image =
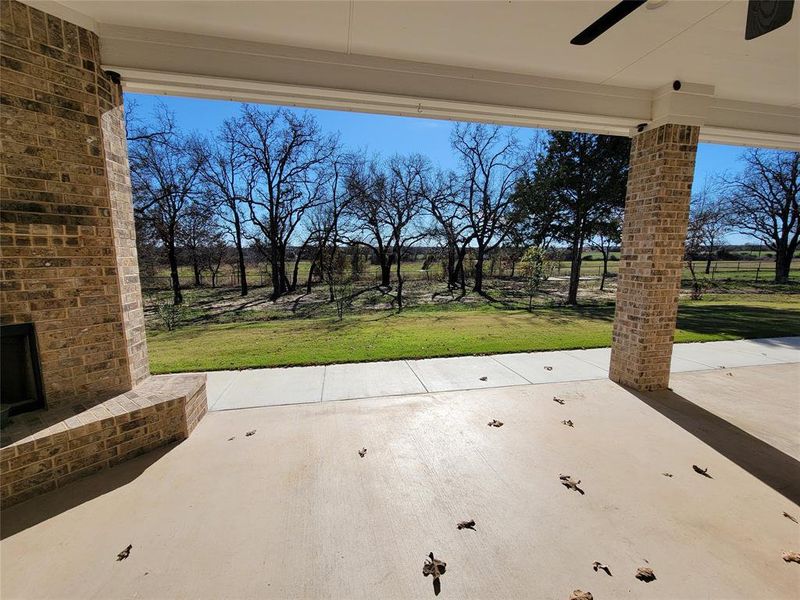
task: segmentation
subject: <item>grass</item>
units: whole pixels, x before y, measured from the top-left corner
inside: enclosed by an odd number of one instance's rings
[[[484,305],[421,306],[400,313],[384,311],[374,314],[351,315],[340,321],[331,318],[289,319],[264,322],[217,324],[187,327],[171,332],[153,332],[148,335],[151,370],[156,373],[321,364],[444,356],[599,347],[610,345],[614,308],[610,305],[577,307],[546,307],[529,312]],[[794,295],[778,294],[768,295],[749,294],[715,297],[680,304],[676,342],[707,341],[762,337],[800,335],[800,304]]]

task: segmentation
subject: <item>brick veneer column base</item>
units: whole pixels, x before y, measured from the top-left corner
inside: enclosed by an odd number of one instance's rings
[[[92,406],[77,405],[55,410],[42,410],[13,417],[10,425],[2,431],[2,445],[0,451],[0,505],[4,508],[24,500],[61,487],[75,480],[130,459],[161,446],[187,438],[207,410],[205,374],[154,375],[126,393]]]
[[[623,229],[610,369],[610,379],[643,392],[668,387],[672,348],[677,312],[677,306],[699,129],[695,126],[666,124],[635,136],[632,144]]]

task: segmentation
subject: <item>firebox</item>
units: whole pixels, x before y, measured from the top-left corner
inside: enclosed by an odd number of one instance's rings
[[[1,368],[0,377],[0,403],[2,410],[3,423],[10,416],[44,407],[44,399],[34,325],[30,323],[0,326],[0,362]]]

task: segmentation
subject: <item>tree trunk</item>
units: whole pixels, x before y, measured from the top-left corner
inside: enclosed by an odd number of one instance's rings
[[[380,257],[381,279],[381,287],[390,287],[391,265],[391,261],[385,256]]]
[[[271,280],[272,284],[272,293],[270,298],[274,301],[281,295],[282,281],[282,272],[277,249],[273,247],[270,253]]]
[[[170,267],[170,272],[173,294],[173,305],[181,305],[183,302],[183,298],[181,290],[178,272],[178,267],[174,240],[170,240],[168,244],[168,259]]]
[[[401,264],[400,255],[398,251],[396,267],[397,289],[397,293],[398,311],[403,311],[403,300],[402,296],[403,282],[403,278],[401,272]]]
[[[709,274],[711,270],[712,257],[710,253],[709,253],[707,257],[705,270],[705,274]]]
[[[580,236],[576,236],[573,241],[572,248],[572,256],[567,304],[572,305],[577,305],[577,298],[579,283],[582,258],[582,241]]]
[[[604,286],[608,272],[608,268],[609,252],[602,252],[603,260],[603,269],[601,278],[600,291],[604,291]]]
[[[456,249],[454,244],[448,242],[447,257],[447,277],[448,289],[450,290],[454,289],[457,285],[456,258],[457,249]]]
[[[485,255],[485,249],[478,246],[475,267],[475,280],[473,290],[478,293],[483,293],[483,266]]]
[[[317,256],[313,259],[309,268],[309,271],[306,283],[306,294],[311,294],[312,281],[314,273],[316,268],[316,264],[320,253],[317,253]]]
[[[775,283],[783,284],[788,283],[791,263],[791,255],[785,246],[780,246],[776,249],[775,258]]]
[[[289,286],[289,291],[295,291],[297,287],[298,276],[299,270],[299,263],[301,259],[303,253],[307,247],[309,240],[307,239],[298,251],[294,264],[292,278],[291,283]]]
[[[196,252],[194,250],[192,253],[193,270],[194,274],[194,283],[195,287],[199,287],[202,285],[201,278],[201,274]]]
[[[239,218],[238,211],[234,210],[235,243],[236,245],[238,265],[240,280],[240,290],[241,296],[246,296],[248,293],[248,287],[246,275],[246,268],[243,251],[241,223]]]

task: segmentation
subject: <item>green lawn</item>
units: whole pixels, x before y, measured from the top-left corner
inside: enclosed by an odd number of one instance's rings
[[[507,310],[487,305],[473,306],[431,306],[408,310],[400,314],[385,311],[349,316],[340,322],[329,318],[307,319],[283,319],[265,322],[224,324],[186,327],[172,332],[149,332],[148,337],[151,370],[156,373],[315,364],[526,351],[600,347],[610,345],[614,306],[590,306],[575,308],[543,308],[532,311]],[[800,300],[785,294],[765,296],[752,294],[681,303],[676,341],[681,342],[800,335]]]

